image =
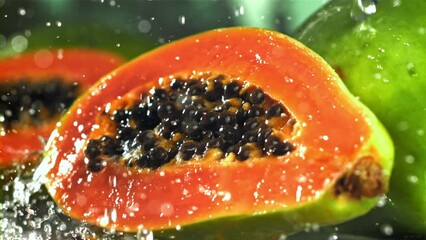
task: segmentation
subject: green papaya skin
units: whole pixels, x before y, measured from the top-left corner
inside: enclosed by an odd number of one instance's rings
[[[330,2],[309,19],[292,35],[321,55],[339,74],[349,90],[372,110],[386,127],[394,141],[396,154],[388,201],[385,207],[377,209],[357,223],[363,223],[363,231],[380,231],[386,235],[405,234],[426,234],[426,96],[423,92],[426,88],[426,18],[425,12],[426,0],[403,0],[399,1],[383,0],[365,9],[365,14],[356,5],[356,1],[335,0]],[[385,232],[381,224],[391,227],[391,231]]]

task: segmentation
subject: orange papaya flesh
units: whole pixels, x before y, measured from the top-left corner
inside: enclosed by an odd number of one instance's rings
[[[107,52],[80,48],[68,49],[44,49],[37,51],[25,53],[0,60],[0,82],[2,98],[0,104],[1,108],[0,139],[0,166],[6,167],[16,163],[30,162],[39,158],[43,148],[43,139],[47,139],[65,107],[71,105],[70,101],[74,99],[104,74],[120,65],[123,61],[120,57]],[[56,109],[49,111],[49,107],[56,107]]]
[[[386,191],[393,160],[393,146],[385,130],[371,112],[351,95],[341,83],[337,75],[321,58],[301,44],[282,34],[266,30],[247,28],[232,28],[210,31],[177,41],[143,55],[111,72],[100,80],[72,106],[51,136],[45,150],[45,157],[34,177],[45,183],[50,194],[64,212],[74,218],[105,228],[128,232],[152,231],[155,235],[178,236],[195,239],[205,236],[234,239],[268,236],[275,237],[294,232],[309,224],[328,224],[343,221],[363,214],[373,207],[379,197]],[[252,156],[242,162],[223,155],[213,160],[204,154],[184,163],[177,161],[162,165],[152,169],[129,167],[111,159],[106,159],[99,169],[88,169],[87,145],[90,141],[105,135],[114,138],[115,126],[102,116],[110,111],[120,109],[140,98],[140,94],[152,88],[163,88],[162,83],[184,76],[201,74],[220,73],[232,79],[237,79],[263,90],[269,98],[282,104],[295,121],[290,133],[285,140],[291,143],[292,149],[282,155],[267,154]]]

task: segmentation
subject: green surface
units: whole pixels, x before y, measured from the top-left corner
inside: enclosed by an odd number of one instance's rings
[[[310,19],[298,30],[293,35],[322,56],[341,74],[344,82],[352,93],[360,98],[379,118],[388,130],[395,143],[396,155],[394,171],[391,180],[389,199],[385,207],[375,209],[372,213],[356,221],[352,230],[361,233],[387,233],[404,235],[412,233],[426,234],[426,93],[426,44],[426,0],[379,1],[377,6],[364,4],[364,11],[356,5],[356,1],[335,0],[331,2]],[[392,232],[386,232],[383,226],[391,227]],[[350,224],[344,226],[351,230]]]

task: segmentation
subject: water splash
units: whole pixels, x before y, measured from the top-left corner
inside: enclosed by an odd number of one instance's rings
[[[34,166],[26,166],[24,165],[1,171],[0,176],[0,184],[1,188],[0,197],[0,211],[1,215],[0,234],[0,239],[85,239],[89,237],[96,239],[153,239],[153,234],[148,232],[142,237],[137,238],[137,234],[131,233],[116,232],[100,228],[80,221],[74,220],[63,214],[62,211],[51,198],[42,184],[33,177],[35,170]],[[115,209],[108,209],[108,221],[114,222],[117,216]],[[111,179],[113,185],[115,179]]]

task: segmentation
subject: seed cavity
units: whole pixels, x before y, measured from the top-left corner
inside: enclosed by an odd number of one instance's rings
[[[347,194],[351,197],[355,199],[360,199],[364,197],[372,198],[384,194],[385,188],[384,179],[381,166],[375,160],[372,156],[366,156],[359,159],[352,168],[352,169],[339,178],[336,184],[334,189],[335,195]]]
[[[43,124],[48,120],[57,118],[68,108],[77,97],[80,91],[79,85],[70,81],[65,81],[59,77],[49,78],[38,81],[27,79],[2,80],[0,84],[0,127],[7,131],[24,126],[39,126]]]
[[[148,90],[136,90],[121,98],[121,103],[109,104],[109,107],[98,116],[97,123],[101,129],[111,129],[113,130],[90,135],[85,151],[87,169],[92,172],[99,172],[109,163],[117,163],[121,165],[142,170],[154,170],[163,166],[184,164],[195,161],[200,161],[208,159],[219,162],[224,159],[232,159],[237,162],[269,155],[282,156],[294,151],[295,147],[290,141],[294,126],[296,122],[282,103],[272,98],[261,89],[247,82],[224,75],[216,75],[209,73],[196,73],[161,79],[160,85]]]

